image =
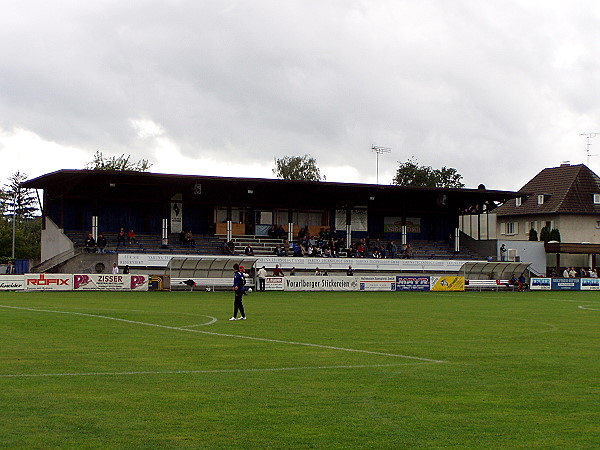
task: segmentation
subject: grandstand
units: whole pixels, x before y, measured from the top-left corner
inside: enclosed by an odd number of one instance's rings
[[[87,235],[103,233],[108,242],[103,255],[95,254],[106,268],[122,254],[195,255],[222,255],[228,241],[234,244],[233,257],[242,255],[247,244],[251,245],[256,257],[272,255],[279,244],[290,255],[294,244],[302,243],[301,230],[318,241],[316,256],[321,254],[341,257],[390,258],[391,254],[381,254],[373,250],[374,240],[379,238],[383,246],[393,240],[397,245],[396,259],[409,258],[420,260],[481,260],[489,255],[480,255],[461,244],[458,224],[460,215],[485,213],[505,201],[518,196],[514,192],[471,189],[420,188],[357,184],[173,175],[145,173],[80,170],[61,170],[25,182],[24,187],[43,190],[42,263],[35,270],[67,270],[71,258],[92,258],[81,250]],[[116,234],[120,227],[136,230],[136,242],[126,246],[117,246]],[[193,231],[195,246],[189,246],[179,240],[180,232]],[[276,236],[270,235],[269,229],[279,226],[280,233]],[[86,261],[85,267],[101,267]],[[404,253],[405,246],[410,246],[412,251]]]

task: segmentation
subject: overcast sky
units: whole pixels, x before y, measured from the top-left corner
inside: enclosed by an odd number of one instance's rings
[[[390,184],[398,164],[413,156],[423,165],[456,167],[468,188],[483,183],[490,189],[517,190],[542,169],[567,161],[586,164],[586,140],[581,133],[600,132],[600,2],[592,1],[371,0],[235,1],[165,0],[41,1],[3,2],[0,18],[0,184],[19,169],[31,178],[60,169],[82,169],[98,149],[108,156],[123,154],[152,162],[151,172],[272,178],[275,157],[312,155],[328,181],[376,183],[376,158],[372,144],[393,149],[379,157],[379,183]],[[600,136],[591,138],[590,168],[600,174]]]

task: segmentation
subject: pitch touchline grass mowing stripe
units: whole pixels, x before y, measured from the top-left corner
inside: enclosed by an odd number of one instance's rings
[[[196,370],[149,371],[104,372],[63,373],[25,374],[0,374],[0,378],[24,378],[47,377],[79,377],[102,376],[117,376],[150,375],[191,374],[235,373],[270,372],[322,370],[375,368],[398,367],[405,366],[426,364],[426,362],[415,362],[413,363],[383,364],[369,365],[346,365],[289,367],[271,368],[226,369]]]
[[[407,359],[437,363],[446,363],[447,361],[404,355],[340,347],[309,343],[298,342],[247,336],[213,332],[156,324],[106,316],[68,311],[60,311],[21,307],[0,305],[0,307],[4,308],[37,312],[83,316],[112,320],[133,324],[180,331],[210,335],[224,337],[228,337],[266,342],[303,346],[321,348],[340,351],[353,352]]]

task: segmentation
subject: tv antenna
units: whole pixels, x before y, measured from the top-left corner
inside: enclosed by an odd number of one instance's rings
[[[391,152],[391,148],[373,145],[372,145],[371,149],[376,153],[376,181],[377,185],[379,183],[378,178],[378,171],[379,163],[378,165],[379,155],[386,153],[390,153]]]
[[[586,165],[589,166],[589,158],[592,156],[598,156],[590,154],[590,148],[592,144],[591,145],[590,139],[599,135],[600,133],[581,133],[580,136],[585,136],[587,141],[586,146],[587,161]]]

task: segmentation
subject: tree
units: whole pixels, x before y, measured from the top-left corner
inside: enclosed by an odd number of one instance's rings
[[[301,156],[284,156],[283,158],[275,159],[275,167],[272,172],[279,178],[286,180],[322,181],[325,181],[326,177],[321,175],[320,171],[317,165],[316,159],[311,157],[308,155]]]
[[[5,216],[16,217],[18,222],[33,219],[37,214],[39,210],[39,202],[32,189],[23,188],[20,184],[27,180],[27,175],[18,171],[9,177],[8,182],[2,191],[2,211]]]
[[[550,230],[548,226],[545,226],[541,229],[540,234],[540,241],[542,241],[547,242],[551,240],[550,235]]]
[[[90,163],[86,164],[85,169],[90,170],[121,171],[133,171],[144,172],[148,171],[152,164],[149,163],[148,160],[143,159],[137,162],[130,161],[131,156],[129,154],[126,158],[124,154],[120,156],[113,156],[106,159],[101,151],[97,151],[94,155],[93,159]]]
[[[1,196],[0,209],[2,213],[0,217],[0,258],[6,258],[12,256],[12,238],[14,229],[15,241],[15,256],[19,258],[30,259],[40,258],[41,218],[38,214],[39,210],[38,200],[31,189],[23,188],[21,183],[28,179],[26,175],[18,171],[8,178],[9,183],[0,192]]]
[[[533,228],[531,228],[529,232],[529,241],[537,241],[538,239],[538,235],[537,231]]]
[[[461,188],[465,186],[461,181],[463,177],[453,168],[443,167],[440,169],[434,169],[430,166],[420,166],[415,158],[411,157],[406,163],[401,163],[393,180],[393,184],[401,186],[430,187],[457,188]]]
[[[554,229],[551,230],[549,235],[550,241],[554,241],[561,242],[561,237],[559,229],[554,228]]]

